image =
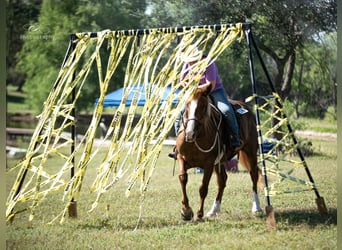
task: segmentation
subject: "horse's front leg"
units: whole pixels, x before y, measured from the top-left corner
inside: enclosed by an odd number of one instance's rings
[[[188,182],[188,177],[186,165],[185,161],[181,157],[178,153],[178,156],[177,156],[180,168],[179,173],[179,180],[181,185],[182,195],[182,203],[181,216],[183,220],[191,220],[193,217],[193,212],[190,206],[189,207],[189,202],[186,190],[187,180]]]
[[[214,202],[210,211],[208,211],[207,216],[208,217],[216,216],[218,212],[220,212],[221,203],[224,191],[225,186],[226,188],[227,175],[225,170],[223,166],[223,164],[220,164],[215,166],[215,171],[217,179],[218,190],[216,198]]]
[[[208,192],[208,188],[210,180],[211,177],[213,172],[213,168],[207,168],[205,169],[204,170],[204,174],[203,176],[201,185],[199,189],[200,199],[200,204],[199,208],[197,212],[197,219],[200,220],[203,218],[204,212],[203,213],[204,207],[204,202]]]

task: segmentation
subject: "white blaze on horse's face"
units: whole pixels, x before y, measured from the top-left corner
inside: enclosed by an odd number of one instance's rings
[[[194,142],[195,138],[195,126],[196,118],[195,114],[198,104],[198,100],[196,99],[192,99],[189,106],[189,111],[188,118],[186,126],[185,134],[186,138],[185,138],[187,142]]]

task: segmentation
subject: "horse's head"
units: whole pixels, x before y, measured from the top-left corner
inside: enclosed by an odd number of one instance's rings
[[[186,142],[194,142],[200,132],[201,128],[205,123],[205,119],[209,117],[210,115],[209,102],[209,98],[206,94],[202,93],[198,90],[189,100],[187,103],[185,116],[184,118],[184,122],[185,138]]]

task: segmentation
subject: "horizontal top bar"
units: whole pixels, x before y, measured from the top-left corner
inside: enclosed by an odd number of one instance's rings
[[[203,25],[195,26],[173,27],[164,28],[146,29],[139,29],[125,30],[113,31],[112,35],[131,36],[143,35],[153,33],[181,33],[187,31],[189,31],[195,29],[208,29],[213,30],[217,32],[221,31],[223,27],[233,27],[237,25],[238,24],[215,24],[213,25]],[[83,32],[81,33],[77,33],[71,34],[71,38],[72,40],[76,40],[78,38],[86,36],[90,36],[90,38],[94,38],[98,36],[98,32]],[[243,30],[247,30],[251,28],[251,23],[242,23],[242,28]]]

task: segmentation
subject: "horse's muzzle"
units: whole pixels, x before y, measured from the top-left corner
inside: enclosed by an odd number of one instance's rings
[[[185,140],[186,142],[191,143],[195,142],[196,138],[196,134],[197,128],[196,123],[196,119],[189,119],[186,121],[185,132]]]
[[[191,143],[195,142],[196,138],[196,132],[194,130],[190,129],[186,129],[185,134],[185,141],[189,143]]]
[[[194,143],[195,141],[195,137],[193,136],[190,137],[186,135],[185,137],[185,141],[188,143]]]

